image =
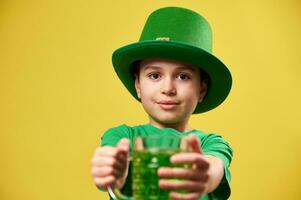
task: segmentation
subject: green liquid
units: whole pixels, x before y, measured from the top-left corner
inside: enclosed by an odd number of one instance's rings
[[[168,149],[164,150],[160,149],[160,151],[157,149],[149,149],[147,150],[135,151],[133,155],[133,160],[132,171],[133,169],[132,179],[134,199],[137,200],[165,200],[169,199],[168,195],[170,191],[159,188],[158,183],[159,177],[157,176],[157,172],[158,168],[162,166],[173,167],[183,167],[183,165],[176,165],[171,163],[170,160],[171,155],[179,152],[179,150]]]

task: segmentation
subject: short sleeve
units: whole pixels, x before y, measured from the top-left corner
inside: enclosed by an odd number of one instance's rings
[[[101,138],[100,144],[102,145],[100,146],[116,146],[118,143],[120,139],[125,138],[129,138],[129,134],[130,132],[129,128],[125,125],[119,125],[121,126],[111,128],[104,132],[104,133]]]
[[[220,184],[219,185],[212,193],[208,194],[210,198],[210,199],[217,200],[224,200],[228,199],[231,193],[230,185],[231,175],[229,168],[232,160],[233,155],[233,151],[229,143],[223,139],[220,135],[214,134],[207,134],[202,140],[202,149],[204,154],[209,155],[215,156],[219,158],[223,161],[224,167],[224,175]]]

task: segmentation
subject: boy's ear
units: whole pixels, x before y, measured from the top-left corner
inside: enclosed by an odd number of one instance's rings
[[[135,75],[135,87],[137,95],[140,100],[141,96],[141,91],[140,86],[139,77],[136,77],[139,75]]]
[[[207,80],[203,80],[201,81],[200,94],[199,99],[199,103],[202,102],[207,92],[208,84]]]

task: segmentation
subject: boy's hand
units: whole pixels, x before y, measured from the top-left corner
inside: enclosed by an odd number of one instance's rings
[[[193,135],[189,135],[187,139],[190,152],[180,153],[175,155],[171,157],[171,162],[179,164],[190,164],[193,166],[189,169],[183,168],[178,168],[162,167],[158,170],[158,174],[161,178],[159,182],[159,186],[164,189],[173,190],[186,190],[187,192],[185,194],[173,191],[170,192],[170,198],[177,200],[196,200],[215,189],[220,181],[223,174],[223,165],[221,160],[212,156],[207,156],[203,155],[201,149],[199,140]],[[168,180],[173,178],[180,179],[180,181]],[[213,164],[218,166],[212,168]]]
[[[96,185],[102,188],[106,188],[109,186],[120,188],[124,185],[127,176],[128,168],[128,161],[129,145],[130,143],[128,139],[121,139],[116,147],[106,146],[102,147],[98,147],[95,152],[91,161],[91,174]]]

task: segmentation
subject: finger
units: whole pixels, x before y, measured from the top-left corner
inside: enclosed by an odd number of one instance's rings
[[[180,189],[189,191],[193,192],[194,191],[199,191],[199,192],[204,190],[204,188],[200,183],[195,181],[181,180],[176,180],[164,179],[160,179],[159,182],[159,187],[163,189],[172,190],[176,190]]]
[[[198,200],[202,195],[202,193],[198,192],[194,192],[186,194],[185,194],[174,192],[173,191],[169,193],[169,195],[170,199],[175,200]]]
[[[101,168],[97,167],[96,169],[96,167],[91,170],[91,175],[94,177],[100,177],[111,176],[111,175],[118,178],[119,177],[123,174],[121,170],[115,169],[109,166],[105,166],[103,167],[99,167]]]
[[[192,134],[187,137],[187,141],[189,148],[190,151],[193,152],[202,153],[201,145],[199,139],[194,135]]]
[[[113,175],[114,170],[113,168],[108,166],[103,166],[105,167],[94,167],[91,171],[91,175],[94,177],[102,177],[106,176]]]
[[[121,170],[126,166],[126,162],[128,162],[124,159],[122,160],[118,160],[114,158],[110,157],[102,157],[100,158],[94,158],[92,161],[92,166],[95,167],[100,167],[109,166],[113,168],[115,168],[119,170]]]
[[[91,164],[92,168],[97,167],[99,168],[100,167],[108,166],[118,170],[120,170],[124,169],[128,162],[126,157],[115,158],[109,157],[96,157],[92,159]]]
[[[121,151],[128,153],[129,151],[130,145],[130,141],[126,138],[124,138],[120,140],[117,146],[118,150]]]
[[[162,178],[178,178],[194,180],[201,181],[207,181],[209,177],[206,173],[201,173],[201,171],[199,170],[193,169],[175,168],[164,167],[160,167],[158,171],[158,176],[160,176]]]
[[[120,155],[127,155],[129,151],[128,148],[129,147],[123,147],[126,145],[122,144],[125,142],[121,142],[121,143],[120,147],[116,147],[108,146],[98,147],[95,151],[94,156],[101,156],[114,157],[118,157]]]
[[[107,188],[109,186],[114,184],[116,180],[117,179],[113,176],[106,176],[108,177],[94,178],[94,183],[98,186],[99,186],[103,188]]]
[[[103,161],[103,159],[114,159],[119,161],[120,162],[126,162],[127,160],[127,155],[120,153],[121,154],[117,154],[114,156],[98,155],[94,155],[92,159],[91,158],[91,163],[92,167],[94,165],[100,165]]]
[[[116,147],[107,146],[103,146],[105,147],[98,147],[95,151],[94,156],[98,156],[96,155],[100,156],[115,157],[117,156],[118,152],[118,151]]]
[[[180,153],[176,154],[171,157],[171,162],[175,163],[176,164],[194,164],[198,167],[197,168],[204,170],[208,170],[209,166],[209,164],[208,162],[202,154],[198,153],[189,152],[187,153]]]

